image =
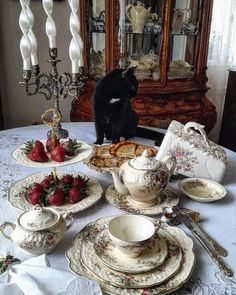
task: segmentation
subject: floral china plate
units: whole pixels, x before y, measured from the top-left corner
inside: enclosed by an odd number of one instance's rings
[[[179,198],[177,192],[169,186],[167,186],[161,194],[161,202],[153,206],[144,208],[137,207],[134,203],[129,200],[129,196],[127,195],[122,195],[117,192],[113,184],[110,184],[105,191],[105,197],[108,202],[115,207],[124,211],[125,211],[136,214],[141,214],[150,216],[160,214],[162,213],[162,209],[166,207],[172,207],[178,204],[179,200]]]
[[[175,274],[159,285],[152,286],[145,288],[135,288],[119,287],[115,286],[109,282],[99,279],[94,273],[90,271],[83,265],[81,257],[81,245],[85,248],[89,248],[89,250],[94,251],[93,243],[97,235],[103,230],[108,228],[108,223],[114,217],[105,217],[91,223],[84,227],[80,233],[75,238],[72,247],[66,251],[66,257],[69,262],[69,266],[72,272],[86,277],[90,279],[99,281],[102,290],[108,294],[117,295],[143,295],[146,291],[150,294],[157,294],[161,295],[176,291],[179,288],[188,280],[192,273],[195,262],[195,256],[193,252],[193,240],[187,236],[184,231],[176,227],[169,226],[163,222],[161,225],[160,232],[161,230],[174,241],[175,245],[180,244],[182,256],[181,266]],[[117,277],[122,276],[122,281],[128,282],[125,285],[133,284],[133,276],[137,276],[142,274],[128,274],[117,272]],[[110,276],[111,269],[105,267],[107,266],[99,264],[105,275],[105,279],[108,274]],[[94,259],[97,259],[97,263],[99,263],[96,255],[93,255]],[[84,243],[88,243],[88,247],[84,247]],[[91,266],[95,273],[93,264]],[[151,220],[155,223],[155,219]],[[88,255],[92,252],[88,251]],[[171,255],[167,258],[171,259]],[[104,269],[108,269],[107,273]],[[167,261],[163,265],[165,271],[164,265]],[[144,273],[143,276],[145,278]]]
[[[100,200],[103,194],[103,190],[99,182],[95,178],[89,177],[77,172],[73,171],[57,171],[57,175],[59,178],[65,175],[69,174],[73,176],[78,176],[78,173],[82,177],[88,178],[86,193],[87,196],[80,201],[76,203],[70,204],[72,203],[66,203],[60,206],[49,206],[56,210],[61,214],[70,213],[76,213],[84,210],[90,207]],[[24,188],[35,182],[39,183],[46,177],[51,173],[48,172],[43,172],[39,173],[33,174],[14,183],[8,191],[8,200],[12,205],[18,209],[25,211],[31,209],[34,205],[31,204],[23,194],[23,196],[19,194]]]
[[[167,242],[165,238],[157,233],[148,248],[137,257],[135,258],[130,258],[126,256],[121,254],[116,248],[109,236],[108,230],[103,230],[95,239],[94,245],[94,249],[97,256],[104,264],[113,269],[120,272],[133,273],[140,273],[144,272],[149,271],[161,265],[165,260],[167,256],[168,251],[167,246]]]
[[[203,178],[187,178],[185,179],[180,181],[179,183],[179,187],[182,192],[189,197],[194,200],[201,202],[212,202],[218,200],[219,200],[226,196],[226,189],[220,184],[212,180],[207,179]]]
[[[137,273],[129,273],[117,271],[105,266],[95,253],[92,242],[85,239],[82,242],[81,247],[80,258],[81,262],[91,273],[97,277],[99,281],[103,281],[108,283],[117,287],[126,288],[144,288],[153,286],[161,284],[175,274],[180,268],[182,261],[182,257],[183,257],[181,248],[179,244],[174,237],[167,233],[162,230],[161,229],[159,234],[161,238],[166,240],[168,244],[168,256],[164,263],[154,269],[147,272]]]
[[[66,156],[65,161],[61,162],[57,162],[53,160],[49,157],[49,158],[48,162],[36,162],[29,160],[22,149],[25,147],[25,143],[15,149],[12,153],[11,155],[14,161],[15,161],[20,164],[25,166],[36,167],[55,167],[74,164],[80,161],[84,160],[92,154],[93,149],[90,145],[86,143],[81,141],[76,142],[81,144],[80,152],[77,155],[72,157]],[[46,140],[40,140],[44,145],[45,147],[46,143]],[[49,155],[49,152],[46,152],[47,155]]]

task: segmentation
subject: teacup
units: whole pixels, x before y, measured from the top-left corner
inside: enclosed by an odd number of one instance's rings
[[[149,245],[157,229],[151,220],[146,217],[138,215],[124,215],[114,217],[110,222],[108,226],[109,235],[115,246],[120,252],[130,258],[134,258],[140,255]]]

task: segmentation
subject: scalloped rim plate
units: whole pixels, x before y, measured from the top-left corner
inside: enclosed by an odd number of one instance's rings
[[[106,266],[119,272],[131,273],[133,274],[146,272],[158,267],[159,266],[164,263],[168,253],[168,249],[166,240],[163,236],[158,234],[159,232],[158,230],[150,246],[143,251],[138,257],[134,258],[130,258],[126,256],[121,254],[116,248],[113,242],[109,236],[108,230],[104,230],[95,238],[94,245],[94,250],[99,260],[101,260]]]
[[[141,214],[150,216],[160,214],[162,213],[162,209],[166,207],[172,207],[177,205],[179,201],[179,198],[177,193],[174,189],[169,186],[166,187],[162,193],[162,202],[151,207],[143,208],[136,206],[132,203],[129,200],[129,196],[127,195],[122,195],[117,192],[113,184],[110,184],[105,191],[105,197],[108,202],[113,206],[124,211],[129,212],[135,214]]]
[[[79,175],[83,177],[87,177],[89,180],[87,184],[89,189],[87,189],[88,195],[79,202],[73,204],[67,203],[63,205],[59,206],[49,206],[57,211],[61,214],[70,213],[76,213],[84,210],[90,207],[100,200],[103,195],[103,190],[99,182],[95,178],[89,177],[81,173],[74,171],[57,171],[57,175],[60,177],[64,175],[69,174],[75,176]],[[24,197],[19,197],[19,193],[24,186],[28,186],[34,182],[41,182],[46,176],[50,174],[50,172],[42,172],[40,173],[33,174],[15,182],[8,191],[8,200],[11,204],[13,206],[20,210],[26,211],[32,209],[33,205]]]
[[[219,200],[225,197],[227,193],[226,189],[220,184],[212,180],[207,179],[203,178],[188,178],[181,180],[178,184],[180,191],[190,198],[196,201],[203,202],[211,202]]]
[[[99,231],[106,229],[110,220],[115,216],[111,217],[105,217],[98,219],[98,220],[87,225],[77,234],[73,241],[72,245],[65,254],[67,259],[69,263],[69,267],[72,272],[86,277],[93,280],[98,280],[102,290],[108,294],[115,295],[143,295],[146,290],[142,288],[136,289],[124,288],[120,288],[112,285],[106,282],[100,280],[83,266],[80,260],[80,245],[83,239],[86,238],[94,240]],[[182,249],[183,257],[183,262],[181,265],[181,267],[177,273],[169,279],[160,285],[151,287],[147,290],[151,294],[157,294],[161,295],[168,294],[175,291],[181,287],[190,277],[194,268],[195,262],[195,255],[193,251],[193,240],[185,234],[185,232],[179,228],[162,223],[160,228],[172,236],[173,236],[180,245]],[[155,223],[155,219],[152,219],[154,223]]]
[[[62,162],[58,162],[54,161],[49,157],[49,161],[44,163],[40,162],[36,162],[29,160],[25,154],[21,149],[25,147],[25,143],[18,147],[14,150],[12,151],[11,156],[14,161],[22,165],[32,167],[55,167],[67,165],[74,164],[80,161],[84,160],[90,156],[93,150],[93,148],[88,144],[82,141],[77,141],[77,143],[81,143],[82,144],[81,148],[81,152],[80,152],[74,157],[70,157],[66,156],[66,160]],[[40,140],[44,145],[45,147],[46,141],[46,140]],[[61,142],[67,141],[61,139]],[[46,151],[46,154],[49,155],[49,152]]]

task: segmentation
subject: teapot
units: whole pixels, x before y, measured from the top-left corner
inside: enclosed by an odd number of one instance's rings
[[[132,25],[132,32],[135,33],[143,33],[144,26],[147,19],[149,18],[151,7],[150,7],[147,9],[145,8],[143,3],[139,1],[138,0],[137,5],[128,4],[126,7],[126,14]]]
[[[43,208],[37,205],[34,208],[21,214],[17,219],[15,223],[5,222],[0,226],[0,230],[5,238],[12,240],[16,245],[29,254],[33,255],[37,255],[46,254],[52,251],[55,247],[62,239],[65,233],[72,225],[75,219],[70,215],[61,216],[56,210],[49,208]],[[12,227],[13,230],[9,236],[4,230],[8,226]],[[68,218],[68,224],[65,222]]]
[[[134,158],[122,164],[119,170],[118,174],[116,170],[109,170],[113,178],[115,189],[122,195],[129,195],[128,200],[138,206],[144,208],[153,206],[157,203],[161,203],[161,193],[165,188],[169,181],[170,177],[174,171],[176,165],[175,158],[170,156],[165,157],[162,162],[156,159],[157,158],[150,157],[146,149],[142,154],[142,155]]]

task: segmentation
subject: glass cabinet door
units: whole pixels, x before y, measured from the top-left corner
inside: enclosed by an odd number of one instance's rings
[[[89,45],[89,73],[88,73],[91,78],[98,79],[105,74],[105,39],[106,23],[105,4],[105,0],[89,0],[88,13],[88,28],[89,32],[88,36],[89,40],[88,39]]]
[[[136,76],[139,80],[144,80],[148,79],[159,80],[159,56],[161,45],[162,19],[161,13],[164,0],[151,0],[139,1],[127,0],[125,7],[125,55],[129,66],[135,66],[137,67],[135,72]]]
[[[174,0],[172,4],[171,14],[170,39],[169,67],[167,75],[169,79],[184,79],[193,77],[194,73],[194,67],[196,62],[195,57],[196,57],[197,39],[199,23],[200,7],[200,0]]]

